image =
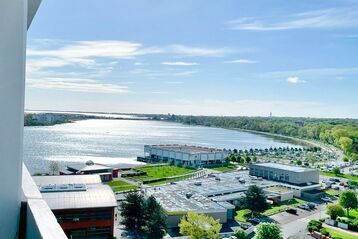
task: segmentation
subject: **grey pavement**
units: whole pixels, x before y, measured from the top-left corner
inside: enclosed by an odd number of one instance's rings
[[[291,237],[299,239],[306,238],[307,230],[306,232],[307,223],[313,219],[317,220],[321,218],[326,216],[326,205],[323,204],[318,206],[316,210],[308,211],[298,209],[298,214],[294,215],[286,212],[279,213],[274,215],[270,217],[277,222],[280,226],[282,230],[283,236],[285,238]]]

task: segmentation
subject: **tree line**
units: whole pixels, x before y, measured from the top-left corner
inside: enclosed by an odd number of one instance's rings
[[[239,129],[250,130],[281,135],[311,140],[315,140],[338,147],[342,150],[349,159],[358,160],[358,119],[326,119],[304,118],[276,117],[230,117],[208,116],[194,116],[168,115],[165,120],[177,122],[192,125],[199,125],[211,127],[218,127],[232,129]]]

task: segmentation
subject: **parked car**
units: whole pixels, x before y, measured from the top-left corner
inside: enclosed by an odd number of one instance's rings
[[[330,198],[328,197],[325,197],[321,198],[322,201],[327,202],[332,202],[334,201]]]
[[[256,218],[249,218],[247,221],[255,225],[259,224],[260,222],[260,220]]]
[[[309,202],[308,204],[307,202],[307,206],[311,209],[315,209],[316,208],[316,204],[314,203]]]
[[[241,223],[240,225],[242,229],[246,230],[247,229],[251,227],[253,225],[250,223]]]
[[[304,210],[310,210],[310,207],[309,206],[305,204],[300,204],[302,205],[298,205],[297,207]]]
[[[335,182],[340,182],[340,179],[336,178],[329,178],[330,181]]]
[[[297,214],[297,209],[293,208],[288,208],[287,210],[286,208],[286,212],[293,214]]]

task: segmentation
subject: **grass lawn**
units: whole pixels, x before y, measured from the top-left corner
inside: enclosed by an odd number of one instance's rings
[[[247,221],[247,217],[250,213],[251,215],[251,210],[249,209],[245,209],[241,210],[238,210],[236,213],[235,220],[242,222],[246,222]]]
[[[325,193],[329,196],[338,196],[343,192],[341,190],[327,189],[329,190],[325,190]]]
[[[216,170],[222,172],[235,170],[236,169],[236,165],[232,164],[225,166],[214,167],[209,169],[211,169]]]
[[[130,184],[124,181],[118,180],[116,181],[115,181],[108,182],[104,183],[112,187],[119,186],[130,185]]]
[[[129,177],[129,178],[134,180],[137,181],[144,182],[144,181],[156,179],[156,178],[149,176],[143,175],[145,176],[137,176]]]
[[[116,181],[106,182],[105,184],[109,185],[110,186],[111,186],[113,191],[116,192],[127,190],[130,190],[138,188],[138,186],[130,184],[124,181],[118,180]]]
[[[284,211],[290,207],[295,207],[301,204],[305,203],[306,202],[300,199],[294,198],[295,199],[288,200],[283,202],[278,205],[270,206],[271,207],[264,212],[263,211],[263,215],[268,216],[270,216]]]
[[[138,186],[134,185],[124,185],[126,186],[112,187],[112,189],[115,193],[116,192],[127,190],[132,190],[138,188]]]
[[[357,236],[347,233],[337,230],[331,228],[327,228],[326,226],[327,231],[329,232],[331,236],[335,237],[339,237],[343,239],[356,239],[357,237]]]
[[[358,176],[355,176],[347,174],[343,174],[337,175],[331,172],[322,172],[321,170],[320,175],[332,177],[335,177],[344,178],[355,181],[358,181]]]
[[[162,178],[175,176],[188,173],[194,172],[196,170],[184,168],[182,167],[180,167],[165,165],[163,166],[147,166],[136,168],[137,171],[141,171],[146,173],[148,177],[149,176],[155,178]]]

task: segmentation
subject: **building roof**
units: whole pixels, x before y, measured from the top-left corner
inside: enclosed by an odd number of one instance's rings
[[[247,172],[232,172],[215,174],[215,176],[206,178],[181,181],[173,184],[152,187],[146,189],[146,194],[153,195],[168,212],[180,212],[193,210],[199,212],[212,212],[226,210],[227,207],[218,203],[225,200],[232,200],[237,199],[243,196],[249,185],[255,184],[262,187],[265,187],[278,184],[264,180],[260,181],[252,180]],[[245,179],[245,183],[241,183],[237,180],[239,179]],[[188,193],[192,195],[188,199],[187,195]]]
[[[101,179],[99,175],[63,175],[59,176],[33,176],[34,182],[35,180],[36,185],[41,186],[43,186],[52,184],[53,185],[58,184],[56,185],[65,184],[100,184],[102,183]]]
[[[171,144],[173,145],[149,145],[149,147],[157,149],[173,151],[177,152],[193,154],[206,153],[212,153],[225,152],[224,150],[220,149],[210,148],[197,146],[183,145],[175,144]]]
[[[89,184],[86,191],[54,192],[42,193],[43,198],[52,210],[65,209],[72,209],[93,208],[116,207],[117,203],[112,190],[108,185],[94,184]]]
[[[67,168],[73,169],[77,171],[81,171],[83,172],[88,171],[105,170],[109,170],[113,168],[111,167],[99,164],[92,164],[88,165],[83,163],[77,163],[73,164],[67,165]]]
[[[48,192],[44,191],[41,193],[42,197],[47,203],[52,210],[65,209],[95,208],[112,207],[118,206],[112,189],[107,185],[103,185],[99,175],[63,175],[61,176],[34,176],[33,179],[38,187],[55,186],[59,189],[67,185],[66,189],[62,191],[60,190],[48,190]],[[82,184],[86,187],[82,187],[78,190],[69,190],[74,185],[78,185]]]
[[[258,164],[253,164],[253,166],[260,166],[273,168],[283,170],[295,172],[303,172],[316,171],[318,170],[314,169],[300,167],[288,165],[275,163],[256,163]]]

